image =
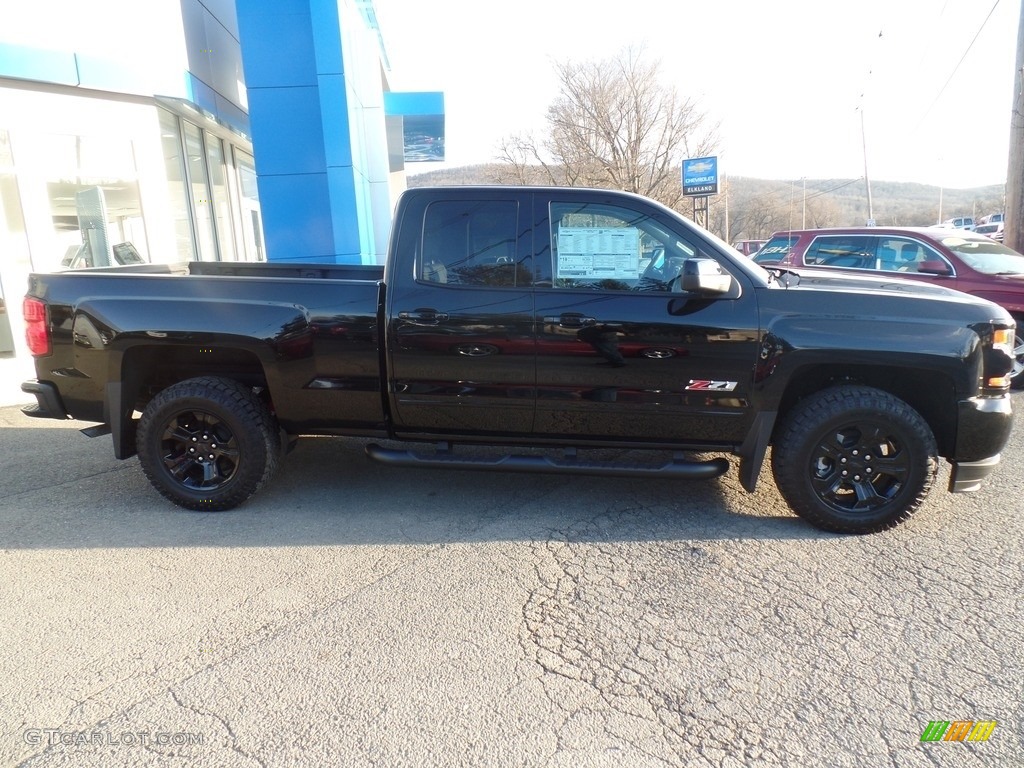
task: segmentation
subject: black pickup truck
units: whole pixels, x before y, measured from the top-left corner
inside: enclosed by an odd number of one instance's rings
[[[794,512],[822,529],[855,533],[879,531],[905,520],[922,504],[937,475],[939,456],[951,462],[950,491],[974,491],[995,468],[1012,426],[1009,385],[1015,325],[1008,312],[991,302],[911,281],[763,269],[673,211],[643,197],[613,191],[534,187],[444,187],[407,190],[398,203],[385,267],[312,264],[199,263],[118,267],[31,276],[24,311],[37,377],[22,386],[37,398],[28,415],[95,422],[86,435],[112,434],[116,458],[138,455],[143,470],[162,495],[188,509],[224,510],[244,502],[272,475],[289,444],[300,435],[336,435],[388,440],[366,444],[369,457],[392,465],[694,479],[720,476],[737,456],[740,481],[752,493],[769,447],[774,480]],[[466,450],[468,444],[491,445],[491,451]]]

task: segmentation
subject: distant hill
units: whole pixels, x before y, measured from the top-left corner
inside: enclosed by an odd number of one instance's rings
[[[863,226],[868,220],[867,190],[863,179],[814,179],[787,181],[732,176],[727,178],[728,195],[720,194],[710,200],[710,229],[721,235],[729,221],[728,240],[764,238],[778,229],[826,226]],[[958,215],[979,217],[1004,209],[1004,186],[996,185],[967,189],[951,189],[910,182],[873,181],[871,185],[872,211],[875,223],[880,226],[927,226]],[[410,175],[414,168],[407,167],[408,186],[487,184],[501,183],[503,166],[499,164],[482,164],[452,169],[427,170]]]
[[[910,182],[884,182],[872,181],[871,188],[873,218],[879,226],[912,226],[929,225],[958,216],[972,216],[977,217],[1004,210],[1004,185],[994,185],[969,189],[951,189]],[[809,202],[820,199],[833,202],[839,210],[841,220],[835,226],[862,226],[868,218],[867,189],[863,179],[807,179],[806,184],[806,198]],[[739,177],[734,177],[730,181],[736,194],[772,193],[790,197],[797,206],[802,207],[804,196],[803,181],[773,181]]]

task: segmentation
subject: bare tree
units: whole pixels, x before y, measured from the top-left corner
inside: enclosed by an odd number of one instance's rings
[[[711,155],[717,142],[718,125],[709,125],[708,119],[693,100],[682,98],[674,88],[660,83],[660,62],[646,62],[642,50],[628,48],[615,58],[582,63],[566,62],[555,64],[561,91],[547,112],[548,134],[540,141],[529,135],[509,136],[500,146],[500,157],[509,167],[509,179],[536,184],[536,172],[549,184],[619,189],[644,194],[674,208],[681,208],[682,196],[680,169],[683,158]]]
[[[774,232],[790,228],[790,207],[788,202],[775,193],[765,193],[748,197],[734,206],[733,218],[737,222],[736,231],[740,231],[749,239],[764,239]]]
[[[840,226],[840,213],[838,208],[832,200],[820,197],[816,197],[807,201],[804,216],[807,228],[815,229]]]

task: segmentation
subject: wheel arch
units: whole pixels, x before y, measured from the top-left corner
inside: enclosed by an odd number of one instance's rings
[[[808,396],[831,386],[842,384],[853,384],[867,386],[889,393],[907,403],[923,417],[934,435],[941,456],[953,455],[956,439],[956,409],[950,406],[957,401],[955,384],[952,378],[938,371],[907,367],[848,365],[841,366],[821,365],[801,369],[792,376],[780,399],[772,437],[773,443],[780,425],[795,405]]]
[[[210,376],[233,380],[250,387],[267,389],[266,365],[255,352],[242,346],[226,345],[209,346],[157,344],[140,344],[129,347],[120,355],[120,369],[111,375],[105,389],[105,413],[113,438],[115,456],[119,459],[129,458],[136,454],[135,434],[138,420],[135,414],[143,411],[148,403],[161,391],[181,381],[204,376]]]

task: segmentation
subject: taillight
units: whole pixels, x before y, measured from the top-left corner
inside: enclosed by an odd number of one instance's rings
[[[23,312],[26,329],[26,339],[30,352],[35,356],[43,356],[51,354],[51,346],[46,303],[40,300],[32,297],[26,297],[23,302]]]

